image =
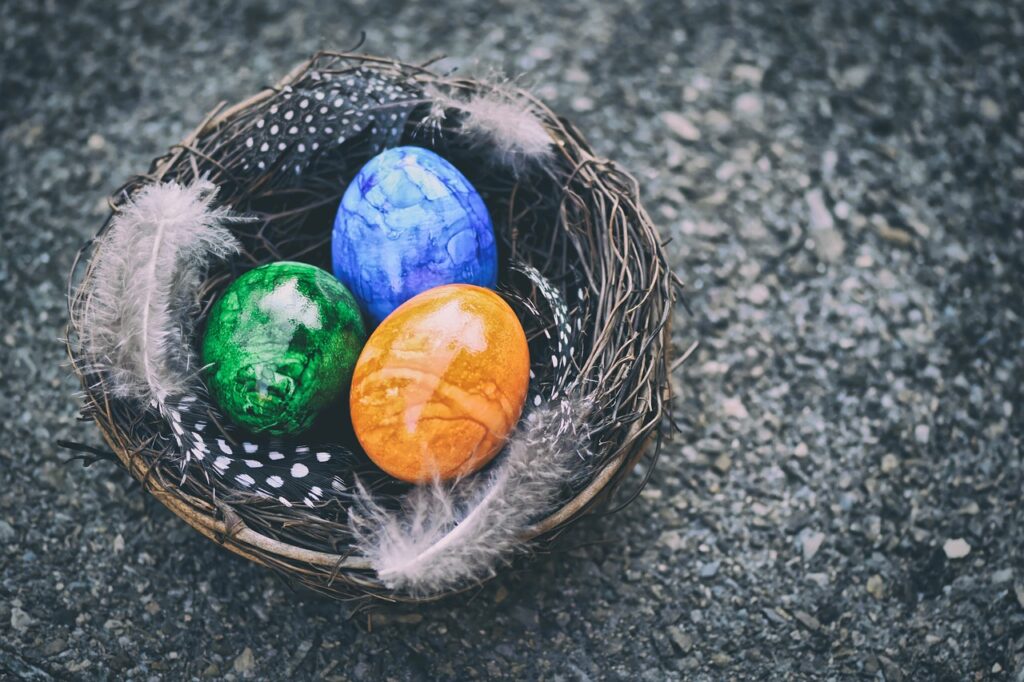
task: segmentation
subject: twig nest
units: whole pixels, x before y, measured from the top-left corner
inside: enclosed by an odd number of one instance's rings
[[[394,477],[414,484],[465,476],[479,470],[497,454],[521,414],[529,383],[530,359],[526,336],[513,310],[493,291],[470,285],[454,284],[433,288],[405,302],[373,332],[356,365],[350,398],[352,423],[360,443],[375,464]]]
[[[226,109],[216,109],[187,137],[114,195],[112,216],[80,254],[70,280],[68,350],[85,397],[84,416],[95,421],[120,462],[164,504],[209,539],[320,592],[344,599],[431,600],[480,584],[610,496],[645,453],[656,455],[668,399],[669,321],[677,281],[667,267],[661,239],[639,202],[637,182],[613,163],[594,154],[576,128],[529,93],[513,86],[436,74],[423,67],[365,55],[321,52],[275,86]],[[322,389],[287,354],[246,348],[246,339],[280,340],[233,311],[232,283],[275,261],[297,261],[326,272],[332,269],[331,227],[346,188],[374,156],[395,148],[418,147],[446,160],[479,194],[457,189],[451,173],[410,166],[389,180],[394,202],[381,203],[370,182],[351,210],[384,231],[403,220],[428,224],[424,210],[401,213],[405,193],[436,197],[437,204],[462,211],[464,230],[420,233],[429,262],[483,263],[480,276],[499,293],[462,289],[456,298],[429,294],[394,313],[413,333],[399,341],[384,321],[357,369],[351,397],[355,433],[314,423],[310,430],[296,410],[285,423],[260,421],[264,400],[319,404]],[[347,338],[333,353],[339,361],[311,372],[332,382],[345,372],[360,333],[350,307],[335,305],[334,336],[313,329],[331,307],[301,288],[297,277],[287,294],[308,297],[308,313],[293,321],[293,334],[325,346]],[[209,351],[213,374],[197,373],[203,329],[237,346],[231,358]],[[261,285],[241,294],[272,304],[283,289]],[[385,475],[366,455],[406,482],[455,475],[446,483],[410,486]],[[380,299],[390,307],[417,293],[414,288],[384,292]],[[423,442],[405,441],[393,425],[410,422]],[[208,397],[239,407],[229,420]],[[376,301],[352,281],[353,292],[370,308]],[[388,396],[398,382],[410,388],[401,401]],[[239,428],[250,414],[261,433]],[[494,241],[488,246],[483,215],[489,216]],[[391,276],[383,266],[367,280]],[[470,375],[482,382],[470,391]]]

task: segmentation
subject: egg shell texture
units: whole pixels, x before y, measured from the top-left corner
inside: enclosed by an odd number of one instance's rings
[[[344,396],[366,334],[357,303],[349,291],[326,271],[303,263],[277,262],[251,270],[232,282],[211,309],[201,350],[210,392],[230,419],[251,431],[281,435],[298,433],[309,427],[321,409]]]
[[[432,151],[416,147],[397,147],[385,151],[370,160],[359,172],[345,191],[335,219],[332,240],[332,261],[335,276],[351,290],[373,324],[378,323],[405,301],[430,288],[451,283],[465,283],[494,288],[497,281],[497,251],[491,219],[479,193],[453,165]]]
[[[352,423],[361,445],[375,464],[394,477],[416,483],[458,477],[478,470],[497,454],[521,414],[529,383],[529,352],[525,334],[515,312],[494,292],[480,287],[456,284],[434,288],[404,303],[372,333],[356,365],[350,396]]]

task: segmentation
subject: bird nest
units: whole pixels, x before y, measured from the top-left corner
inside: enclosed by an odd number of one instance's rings
[[[95,421],[117,461],[158,500],[203,535],[234,552],[323,593],[340,598],[376,597],[394,601],[434,599],[484,582],[517,554],[529,554],[611,495],[646,452],[656,458],[668,396],[671,309],[678,283],[667,267],[661,238],[639,201],[637,182],[613,163],[595,155],[574,126],[520,88],[436,74],[427,68],[369,56],[334,52],[316,54],[273,87],[233,106],[216,108],[181,142],[113,195],[108,222],[81,251],[69,279],[68,352],[84,393],[83,418]],[[325,495],[318,505],[282,505],[272,498],[243,494],[183,454],[176,422],[146,403],[115,391],[116,368],[90,351],[87,309],[99,283],[98,252],[117,217],[145,187],[172,181],[184,185],[206,180],[217,187],[216,204],[250,219],[225,224],[241,244],[238,255],[208,269],[195,292],[193,328],[199,330],[217,294],[238,274],[269,261],[299,260],[330,269],[330,222],[346,185],[374,152],[400,144],[431,148],[450,160],[478,188],[491,213],[499,246],[499,287],[523,319],[533,360],[532,392],[521,421],[525,424],[545,406],[558,403],[560,414],[572,423],[573,454],[552,493],[533,508],[514,510],[514,537],[496,538],[484,557],[420,584],[387,577],[363,544],[392,519],[406,533],[429,521],[408,512],[409,499],[430,494],[430,486],[409,487],[374,475],[352,436],[324,435],[352,453],[350,482],[358,480],[359,494]],[[243,439],[204,399],[195,401],[209,435],[234,453]],[[452,533],[484,501],[478,494],[457,496],[444,522],[448,555],[463,539]],[[502,452],[490,467],[446,489],[449,495],[491,479],[507,454]],[[541,432],[529,445],[541,460],[564,440]],[[476,543],[489,543],[487,529],[476,529]],[[195,332],[186,341],[197,348]]]

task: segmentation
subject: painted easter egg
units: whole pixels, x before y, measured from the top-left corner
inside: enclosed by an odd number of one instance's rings
[[[322,408],[344,396],[367,333],[356,302],[350,292],[326,271],[301,262],[275,262],[249,271],[230,284],[211,309],[201,350],[211,394],[230,419],[251,431],[278,435],[295,434],[308,428]]]
[[[422,148],[407,146],[389,149],[371,159],[357,174],[345,191],[335,219],[332,240],[333,271],[336,277],[352,291],[373,325],[377,324],[406,300],[433,287],[453,283],[465,283],[494,288],[497,280],[497,250],[491,219],[480,195],[463,175],[449,162],[433,152]]]
[[[408,300],[383,321],[371,335],[356,364],[350,395],[351,418],[358,440],[374,463],[391,475],[407,482],[425,482],[434,478],[449,479],[470,473],[484,466],[498,452],[520,416],[529,383],[529,353],[525,333],[513,310],[494,291],[471,285],[453,284],[432,289]]]

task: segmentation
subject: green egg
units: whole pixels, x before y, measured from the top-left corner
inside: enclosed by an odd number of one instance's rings
[[[253,269],[231,283],[211,309],[202,346],[202,357],[210,393],[231,420],[253,432],[280,435],[296,434],[308,428],[321,410],[347,393],[356,361],[367,337],[357,302],[347,288],[326,271],[307,264],[292,262],[276,262]]]

